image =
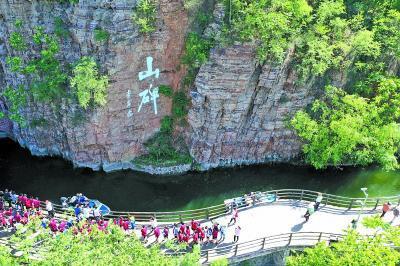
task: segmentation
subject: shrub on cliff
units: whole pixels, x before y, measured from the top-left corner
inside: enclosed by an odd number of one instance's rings
[[[139,26],[139,31],[146,34],[149,33],[154,32],[156,28],[156,19],[157,12],[156,1],[154,0],[140,0],[132,16],[132,19],[135,24]]]
[[[82,57],[78,62],[73,69],[73,75],[70,81],[71,88],[74,88],[80,105],[81,106],[86,109],[89,105],[91,101],[95,104],[102,105],[106,103],[107,90],[108,84],[108,77],[99,75],[96,62],[92,58],[88,57]]]

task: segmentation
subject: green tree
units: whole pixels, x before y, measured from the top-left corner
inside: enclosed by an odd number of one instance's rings
[[[179,256],[168,256],[162,253],[158,245],[153,245],[147,249],[136,236],[128,236],[121,228],[116,226],[111,221],[106,232],[98,230],[96,226],[91,226],[92,230],[90,234],[74,234],[71,230],[52,238],[48,229],[40,229],[40,221],[36,220],[29,223],[27,227],[17,231],[12,240],[17,249],[23,252],[22,256],[18,258],[12,257],[5,248],[0,248],[0,262],[4,261],[9,265],[18,265],[22,264],[37,265],[89,265],[93,264],[100,265],[186,265],[196,265],[200,258],[200,252],[198,247],[195,247],[192,252]],[[38,259],[32,258],[33,253]],[[39,245],[35,244],[40,241]]]
[[[349,230],[343,240],[329,246],[324,242],[319,243],[313,248],[306,248],[304,252],[287,258],[287,266],[306,266],[311,265],[315,266],[358,265],[371,265],[392,266],[397,265],[400,261],[400,252],[396,249],[391,248],[392,243],[397,246],[399,242],[400,231],[398,227],[393,227],[385,223],[378,217],[373,217],[367,221],[363,221],[364,225],[377,229],[375,236],[368,236],[362,235],[353,230]]]
[[[92,100],[96,104],[100,105],[104,105],[106,101],[108,82],[108,77],[99,75],[96,62],[92,58],[88,57],[82,57],[75,66],[73,70],[73,76],[70,81],[71,88],[74,88],[78,99],[79,104],[86,109]]]
[[[303,151],[308,162],[318,169],[327,167],[329,165],[339,165],[349,163],[359,165],[367,165],[376,162],[386,169],[398,169],[399,165],[396,155],[400,144],[400,126],[397,122],[400,115],[400,100],[398,96],[400,92],[400,84],[398,79],[384,79],[377,85],[375,97],[370,100],[356,95],[346,94],[343,90],[328,86],[325,98],[314,102],[309,113],[302,111],[297,112],[290,124],[304,142]]]

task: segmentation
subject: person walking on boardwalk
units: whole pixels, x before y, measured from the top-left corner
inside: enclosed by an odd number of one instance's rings
[[[319,207],[319,206],[321,203],[323,198],[322,193],[318,192],[317,198],[316,198],[314,206],[314,211],[317,211]]]
[[[216,222],[213,226],[212,233],[212,242],[216,244],[217,244],[218,241],[217,240],[218,238],[219,228],[217,223]]]
[[[147,233],[147,227],[144,225],[142,225],[141,234],[142,237],[145,244],[147,242],[147,238],[148,234]]]
[[[305,222],[308,222],[309,218],[314,212],[315,208],[314,210],[314,204],[312,203],[310,203],[307,208],[307,210],[304,216],[305,220]]]
[[[179,232],[178,225],[175,223],[173,226],[172,232],[175,239],[178,239],[178,234]]]
[[[165,240],[168,240],[169,232],[169,230],[167,226],[165,226],[163,230],[163,236]]]
[[[228,224],[229,226],[232,222],[233,220],[233,225],[236,224],[238,217],[238,209],[235,207],[232,212],[232,214],[230,222]]]
[[[390,209],[391,203],[389,202],[387,202],[383,204],[382,213],[380,217],[381,217],[381,218],[385,216],[385,215]]]
[[[398,207],[394,207],[392,210],[393,214],[393,218],[391,222],[389,223],[393,223],[396,218],[397,220],[398,216],[399,218],[400,212],[398,208],[400,207],[396,206]]]
[[[54,216],[54,211],[52,203],[50,201],[46,200],[46,211],[47,211],[50,218],[53,218]]]
[[[220,237],[219,242],[223,242],[225,240],[226,234],[226,226],[220,225],[219,228],[220,233]]]
[[[234,243],[238,242],[241,230],[241,228],[238,224],[238,226],[236,226],[235,230],[234,239]]]

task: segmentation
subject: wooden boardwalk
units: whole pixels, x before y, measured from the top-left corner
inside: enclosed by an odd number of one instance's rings
[[[245,196],[228,200],[221,204],[211,207],[194,210],[171,212],[111,212],[108,218],[126,217],[135,214],[137,225],[136,235],[140,237],[140,225],[149,223],[150,217],[156,216],[160,227],[181,221],[188,222],[193,218],[201,222],[202,226],[210,226],[216,222],[227,227],[226,237],[217,244],[211,243],[203,244],[201,248],[201,264],[207,264],[216,259],[224,257],[232,261],[239,261],[263,255],[285,249],[297,249],[312,246],[321,241],[339,240],[350,225],[352,220],[357,218],[361,212],[361,218],[376,214],[381,212],[381,204],[388,201],[394,206],[399,205],[399,196],[389,197],[369,198],[365,203],[364,208],[360,208],[364,198],[349,198],[327,194],[323,194],[323,199],[318,211],[311,215],[309,221],[305,222],[303,217],[310,202],[314,202],[318,192],[305,190],[287,189],[255,193],[254,196]],[[232,204],[238,206],[239,212],[239,217],[235,225],[228,225],[231,216]],[[234,229],[238,224],[242,228],[238,243],[233,243]],[[54,204],[57,216],[67,215],[60,205]],[[360,222],[358,229],[362,234],[372,234],[369,230],[362,227]],[[146,245],[150,245],[156,242],[155,236],[151,235]],[[384,218],[388,222],[393,220],[393,216],[390,211]],[[399,225],[400,219],[393,221],[392,225]],[[161,236],[160,241],[164,241]]]

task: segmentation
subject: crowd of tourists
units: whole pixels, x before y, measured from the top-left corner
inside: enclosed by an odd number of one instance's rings
[[[91,233],[95,225],[100,231],[105,231],[110,223],[120,226],[127,234],[134,234],[136,227],[136,221],[133,215],[106,220],[98,210],[89,205],[90,201],[80,193],[73,197],[73,201],[68,201],[68,206],[63,203],[63,208],[70,207],[73,209],[73,215],[56,215],[53,205],[48,199],[43,203],[37,198],[23,194],[18,194],[13,191],[6,189],[4,192],[0,191],[0,230],[14,230],[24,226],[34,218],[39,219],[41,227],[50,231],[54,235],[72,230],[73,234],[86,233]],[[238,218],[238,209],[233,207],[231,220],[227,225],[223,225],[216,222],[209,224],[203,224],[193,219],[188,223],[176,223],[171,226],[158,224],[156,217],[152,217],[147,225],[141,225],[140,232],[143,241],[147,244],[149,237],[154,236],[156,242],[161,242],[172,239],[179,243],[196,244],[217,244],[225,241],[227,227],[236,224],[233,241],[238,242],[241,229],[237,224]]]
[[[110,222],[120,227],[128,234],[133,234],[138,233],[146,244],[150,237],[154,236],[155,242],[160,243],[172,238],[179,243],[196,244],[218,244],[225,241],[228,227],[235,226],[234,231],[234,237],[229,241],[238,242],[241,231],[241,228],[238,222],[239,217],[238,208],[233,204],[230,206],[231,216],[229,223],[223,224],[211,221],[207,221],[203,224],[193,219],[187,223],[182,222],[173,224],[172,226],[158,224],[156,217],[151,217],[148,223],[136,228],[136,221],[133,215],[126,217],[121,217],[114,219],[106,219],[98,209],[91,205],[91,201],[81,193],[76,194],[76,196],[63,201],[63,205],[64,209],[69,208],[73,210],[69,215],[56,215],[53,205],[50,201],[41,202],[37,197],[28,196],[25,194],[18,194],[13,191],[6,189],[4,192],[0,191],[0,229],[4,229],[14,230],[25,225],[34,218],[40,219],[40,224],[42,228],[48,228],[53,235],[65,232],[71,229],[74,234],[85,233],[90,233],[95,226],[102,231],[106,231]],[[311,215],[318,210],[323,198],[322,193],[318,193],[315,201],[309,204],[304,215],[305,222],[309,221]],[[385,216],[387,212],[392,211],[394,219],[400,215],[398,207],[392,207],[390,201],[383,204],[381,217]]]
[[[216,222],[212,222],[211,225],[201,225],[201,223],[192,219],[191,222],[185,224],[184,222],[178,223],[173,224],[172,229],[167,226],[159,226],[155,217],[152,217],[150,221],[150,226],[142,225],[141,230],[141,236],[144,241],[147,242],[150,235],[154,234],[155,240],[157,242],[161,241],[161,236],[164,240],[168,240],[170,238],[175,239],[178,243],[197,244],[217,244],[225,241],[227,228],[231,224],[223,225]],[[235,232],[234,242],[238,241],[241,228],[236,225]]]

